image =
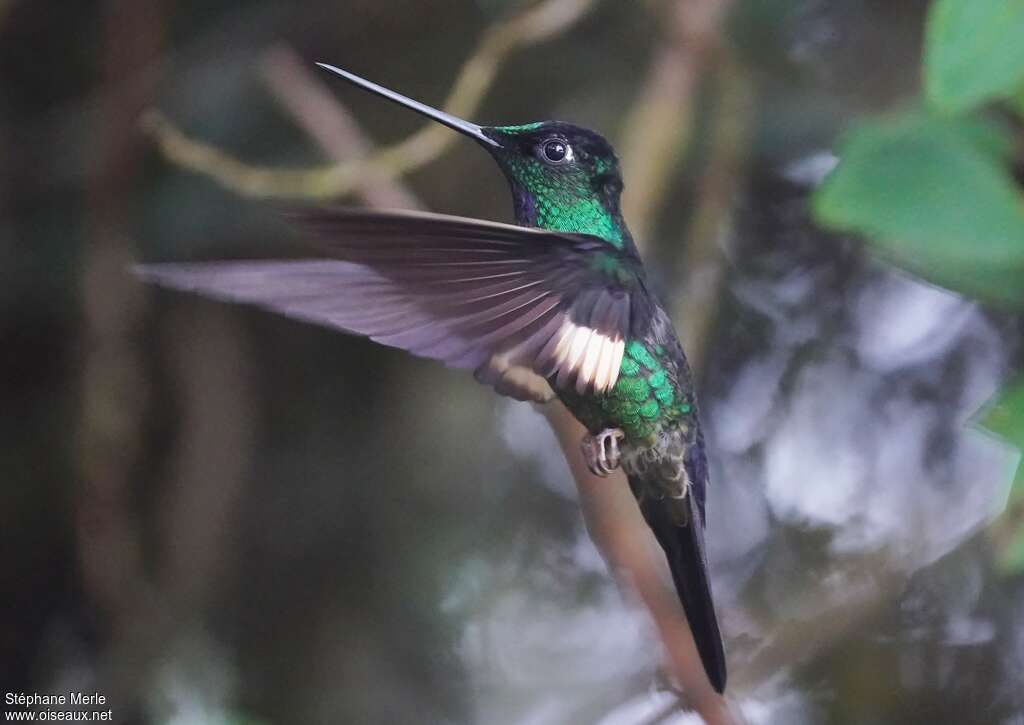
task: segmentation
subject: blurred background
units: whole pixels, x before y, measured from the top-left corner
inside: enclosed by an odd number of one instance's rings
[[[509,220],[511,200],[492,162],[469,142],[316,71],[313,60],[333,63],[486,125],[556,118],[598,129],[614,142],[625,165],[626,215],[698,372],[712,468],[708,539],[736,706],[750,723],[1024,723],[1024,484],[1010,491],[1024,429],[1021,344],[1024,274],[1022,13],[959,0],[538,0],[98,1],[0,0],[0,679],[3,692],[101,691],[121,722],[188,723],[692,723],[659,673],[663,651],[643,610],[614,580],[586,532],[570,473],[543,416],[432,362],[262,312],[142,287],[125,272],[130,263],[296,255],[268,200],[333,200]]]

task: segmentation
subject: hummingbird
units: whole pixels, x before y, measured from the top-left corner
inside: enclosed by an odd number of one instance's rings
[[[621,212],[622,175],[613,147],[597,133],[569,123],[550,121],[504,126],[481,126],[431,107],[334,66],[316,64],[355,85],[423,115],[473,139],[487,151],[504,174],[511,190],[515,224],[415,211],[381,211],[333,206],[298,209],[289,213],[317,254],[310,259],[138,265],[134,270],[142,280],[227,301],[257,305],[294,318],[357,335],[468,371],[502,396],[544,404],[558,398],[589,432],[580,443],[590,471],[605,478],[621,466],[645,520],[663,550],[707,677],[720,694],[726,687],[726,660],[713,602],[704,539],[709,473],[692,374],[670,318],[651,291],[641,258]]]

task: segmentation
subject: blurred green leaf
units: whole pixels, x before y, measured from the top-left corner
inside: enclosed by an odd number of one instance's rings
[[[1019,115],[1024,116],[1024,85],[1022,85],[1016,94],[1011,99],[1011,104],[1014,109]]]
[[[1024,570],[1024,477],[1024,461],[1018,467],[1015,480],[1011,489],[1006,513],[994,527],[998,565],[1005,574],[1016,575]],[[1024,377],[1011,385],[997,400],[985,414],[981,421],[983,426],[1024,451]]]
[[[1003,128],[976,119],[936,117],[919,111],[864,123],[849,131],[839,150],[841,162],[816,193],[813,201],[816,218],[827,227],[868,235],[877,251],[888,260],[940,285],[989,302],[1024,308],[1024,199],[1002,160],[1012,146]]]
[[[984,427],[1005,439],[1024,451],[1024,379],[1020,379],[1010,386],[1008,390],[1001,395],[996,402],[987,412],[981,422]],[[1017,484],[1024,484],[1024,466],[1018,469]]]
[[[931,9],[928,20],[924,63],[926,95],[929,101],[945,112],[962,112],[990,99],[1010,97],[1024,80],[1024,0],[936,0]]]
[[[1014,574],[1024,571],[1024,527],[1016,532],[1014,537],[1009,544],[1000,557],[999,566],[1002,571],[1009,574]]]

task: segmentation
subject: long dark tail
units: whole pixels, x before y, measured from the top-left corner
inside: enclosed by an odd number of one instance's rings
[[[726,663],[722,640],[712,599],[703,534],[703,519],[699,514],[692,495],[687,495],[683,500],[666,498],[659,500],[649,498],[641,503],[641,509],[658,542],[665,552],[674,583],[681,601],[705,671],[714,689],[720,693],[724,692],[727,678]]]

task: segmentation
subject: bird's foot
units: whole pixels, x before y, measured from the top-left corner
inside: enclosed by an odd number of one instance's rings
[[[604,478],[620,465],[621,458],[618,441],[626,436],[619,428],[609,428],[601,431],[595,436],[586,435],[580,442],[584,457],[591,472]]]

